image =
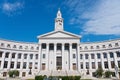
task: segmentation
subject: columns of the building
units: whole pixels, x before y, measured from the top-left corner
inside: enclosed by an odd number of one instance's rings
[[[20,67],[21,72],[20,73],[20,77],[22,77],[22,73],[23,65],[24,58],[24,54],[22,52],[21,56],[21,60]]]
[[[58,44],[54,43],[54,55],[52,56],[54,56],[53,60],[53,64],[54,66],[53,70],[56,70],[56,53],[57,45]]]
[[[6,52],[3,52],[2,55],[1,66],[1,71],[4,67],[5,57]]]
[[[98,63],[97,58],[97,54],[96,53],[94,54],[95,58],[95,66],[97,70],[98,68]]]
[[[69,64],[70,70],[74,70],[72,68],[72,43],[70,43],[70,47],[69,58]]]
[[[15,53],[15,58],[14,65],[14,69],[18,68],[17,67],[17,59],[18,55],[19,54]]]
[[[102,69],[104,70],[105,69],[104,64],[104,57],[102,52],[101,54],[101,59]]]
[[[65,50],[64,51],[65,46],[64,48],[65,44],[63,42],[62,45],[62,70],[65,70],[65,63],[66,63],[64,54],[66,53],[64,52]]]
[[[8,65],[7,69],[10,70],[11,61],[12,57],[12,53],[9,53],[9,59],[8,57],[9,61],[8,59]]]
[[[110,55],[111,54],[107,53],[107,59],[108,65],[108,69],[111,70],[111,64]]]
[[[45,44],[47,45],[46,52],[46,70],[49,70],[49,43]]]
[[[116,52],[112,53],[114,54],[114,58],[115,68],[115,73],[117,78],[119,78],[118,70],[116,69],[118,69],[118,65]]]
[[[91,72],[92,68],[92,63],[91,58],[91,54],[88,53],[89,59],[89,69]]]
[[[38,57],[38,72],[40,72],[41,68],[41,44],[39,44],[39,48]]]
[[[77,68],[79,72],[80,70],[80,44],[78,42],[77,47],[77,64],[78,62]]]

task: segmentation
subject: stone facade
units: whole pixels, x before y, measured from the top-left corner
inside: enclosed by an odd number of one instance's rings
[[[55,21],[55,30],[51,32],[38,36],[39,42],[37,43],[33,43],[19,42],[7,40],[0,39],[0,77],[4,77],[8,76],[7,73],[8,72],[11,70],[19,70],[20,72],[19,77],[32,78],[36,75],[58,76],[69,75],[75,75],[90,76],[94,76],[94,72],[100,67],[102,67],[104,71],[109,70],[113,72],[113,77],[115,76],[119,78],[120,74],[119,70],[116,70],[120,68],[120,39],[114,40],[110,40],[101,42],[87,43],[82,43],[80,42],[81,36],[68,32],[64,31],[62,14],[61,13],[59,9]]]

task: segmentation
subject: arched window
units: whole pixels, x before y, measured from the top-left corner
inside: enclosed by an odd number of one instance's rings
[[[26,51],[28,48],[28,46],[25,46]]]
[[[21,45],[19,48],[19,49],[23,49]]]
[[[112,47],[112,44],[107,45],[110,47]]]
[[[9,45],[8,43],[7,48],[10,48],[10,44]]]
[[[34,50],[34,47],[32,45],[31,50]]]
[[[96,49],[99,49],[101,47],[97,46],[96,45]]]
[[[101,46],[104,48],[106,48],[106,46],[104,45]]]
[[[13,48],[16,48],[16,45],[13,45]]]
[[[88,48],[86,45],[84,49],[87,50]]]
[[[4,47],[4,43],[1,43],[1,47]]]
[[[94,49],[92,45],[91,48],[92,49]]]
[[[118,47],[120,45],[117,43],[115,43],[115,47]]]
[[[39,50],[39,47],[36,47],[36,50]]]

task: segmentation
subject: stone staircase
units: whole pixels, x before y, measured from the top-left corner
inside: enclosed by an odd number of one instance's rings
[[[67,75],[66,71],[54,71],[50,74],[53,76],[67,76]]]

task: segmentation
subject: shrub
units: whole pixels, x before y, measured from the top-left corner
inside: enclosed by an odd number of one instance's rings
[[[14,77],[19,76],[19,71],[17,70],[12,70],[8,72],[9,76],[9,77]],[[15,76],[13,76],[13,75],[14,75]]]
[[[103,69],[101,67],[97,69],[95,73],[97,77],[102,77],[103,73]]]
[[[111,71],[106,71],[104,75],[105,75],[106,78],[110,78],[110,77],[112,73]]]
[[[39,76],[35,76],[35,80],[43,80],[45,78],[41,75]]]

